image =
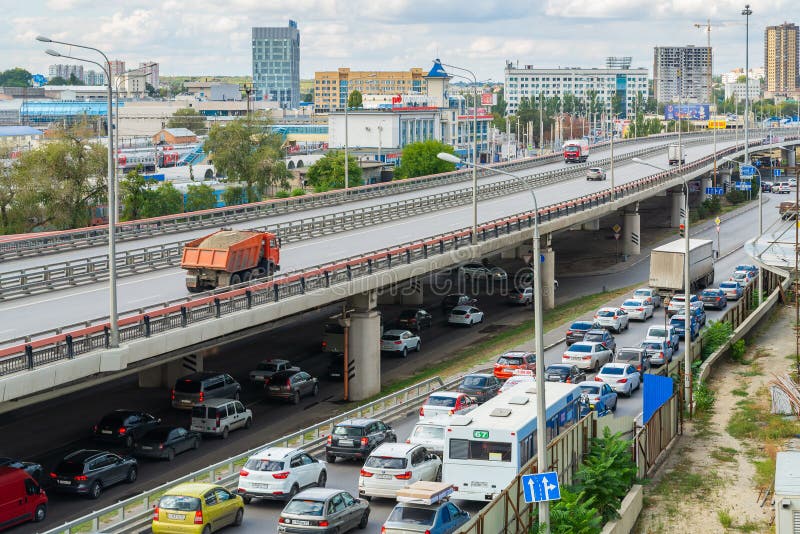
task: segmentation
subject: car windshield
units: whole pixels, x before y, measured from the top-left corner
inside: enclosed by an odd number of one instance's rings
[[[430,396],[425,405],[432,406],[451,407],[455,407],[456,403],[456,398],[452,397],[434,396]]]
[[[677,295],[672,298],[671,303],[684,303],[685,301],[685,297],[681,295]]]
[[[721,289],[722,288],[737,288],[738,286],[739,285],[735,282],[724,282],[720,284]]]
[[[631,307],[635,307],[640,306],[642,305],[641,301],[635,300],[626,300],[623,304],[623,306]]]
[[[443,300],[444,304],[454,306],[460,301],[461,297],[460,295],[447,295]]]
[[[647,350],[659,350],[659,352],[662,348],[662,346],[660,343],[652,342],[642,342],[641,347]]]
[[[620,367],[613,367],[607,366],[602,369],[601,370],[600,374],[605,375],[620,375],[624,374],[624,369]]]
[[[276,372],[278,369],[277,365],[273,363],[266,362],[262,362],[258,364],[256,369],[261,371],[265,371]]]
[[[462,386],[469,387],[482,387],[486,386],[487,382],[487,377],[481,376],[465,376],[462,382]]]
[[[175,391],[183,393],[199,393],[201,390],[201,385],[200,381],[189,379],[184,379],[177,382],[175,386]]]
[[[582,391],[582,392],[590,394],[599,394],[600,390],[600,385],[580,383],[579,385]]]
[[[666,337],[667,335],[666,330],[661,328],[651,328],[648,332],[648,336],[655,337]]]
[[[348,426],[336,426],[334,429],[333,434],[337,436],[354,437],[360,437],[363,435],[364,427]]]
[[[400,336],[395,334],[384,334],[381,339],[387,341],[391,341],[400,340]]]
[[[611,317],[615,316],[615,312],[611,310],[601,310],[596,313],[600,317]]]
[[[386,469],[404,469],[406,466],[406,458],[402,458],[383,456],[369,456],[363,466],[368,467]]]
[[[163,495],[158,502],[158,508],[163,509],[181,511],[195,511],[201,509],[200,499],[195,497],[172,495]]]
[[[249,470],[255,471],[270,472],[281,471],[284,467],[284,462],[269,459],[249,458],[244,467]]]
[[[436,510],[432,508],[425,508],[410,506],[397,505],[392,511],[386,522],[398,522],[426,526],[431,526],[435,518]]]
[[[439,426],[425,425],[417,425],[413,431],[412,436],[419,439],[430,439],[439,440],[444,438],[444,427]]]
[[[564,367],[550,366],[552,367],[548,367],[545,371],[546,374],[552,374],[565,375],[569,373],[569,369]]]
[[[324,502],[320,501],[305,499],[293,499],[283,508],[283,513],[296,515],[323,516]]]
[[[671,326],[672,325],[683,328],[685,321],[684,317],[674,316],[673,317],[670,322]]]
[[[498,358],[497,363],[501,365],[523,365],[523,357],[518,357],[502,356]]]
[[[592,323],[588,322],[575,322],[571,324],[570,329],[575,330],[587,330],[592,328]]]
[[[453,315],[466,315],[467,311],[462,309],[455,309],[451,311],[452,316]]]
[[[590,345],[578,344],[573,344],[569,349],[570,352],[588,353],[592,351],[592,346]]]
[[[109,414],[103,417],[100,422],[100,426],[122,426],[129,415],[127,414],[112,413],[114,414]]]

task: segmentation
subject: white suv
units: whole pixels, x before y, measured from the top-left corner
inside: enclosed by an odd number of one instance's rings
[[[669,301],[667,312],[667,316],[671,317],[677,313],[680,313],[685,307],[685,298],[686,298],[684,294],[675,294]],[[700,303],[699,296],[692,294],[689,301],[693,304]]]
[[[423,446],[411,444],[385,444],[381,445],[372,452],[365,462],[359,476],[358,485],[359,496],[369,500],[373,497],[396,498],[397,491],[417,481],[437,481],[441,478],[442,462],[438,456],[429,452]]]
[[[419,336],[407,330],[394,329],[385,331],[381,336],[380,349],[383,352],[391,352],[400,353],[403,357],[407,356],[409,351],[413,350],[419,352],[421,348],[421,341]]]
[[[289,500],[303,488],[311,486],[324,487],[327,481],[327,472],[326,465],[323,461],[317,460],[301,449],[277,447],[271,447],[258,452],[250,457],[240,471],[238,484],[236,492],[243,497],[245,504],[249,504],[253,498],[258,498],[276,500]]]

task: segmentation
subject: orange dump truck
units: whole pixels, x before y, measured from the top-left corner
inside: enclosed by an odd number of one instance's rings
[[[212,234],[194,240],[186,244],[183,249],[181,267],[187,270],[186,285],[190,293],[247,282],[255,278],[270,276],[280,269],[279,239],[272,233],[250,230],[237,230],[223,229]]]

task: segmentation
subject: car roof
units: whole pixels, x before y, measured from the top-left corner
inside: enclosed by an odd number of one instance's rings
[[[234,401],[236,399],[224,398],[211,398],[197,404],[194,406],[218,407]]]
[[[627,363],[617,362],[611,362],[604,364],[602,368],[600,369],[600,373],[602,373],[604,368],[626,368],[630,366],[631,365]]]
[[[641,287],[634,290],[634,293],[640,291],[645,291],[654,292],[653,288],[647,287]]]
[[[552,364],[548,366],[545,370],[556,368],[559,369],[570,369],[574,367],[576,367],[572,364],[565,364],[561,363],[563,364]]]
[[[420,447],[420,445],[403,443],[382,443],[369,454],[372,456],[400,456],[404,457],[407,453],[413,449]]]
[[[400,335],[406,333],[411,333],[409,330],[405,329],[392,329],[384,331],[382,335]]]
[[[250,456],[249,459],[282,459],[291,454],[299,452],[306,452],[299,448],[281,447],[268,447],[270,448],[263,449]]]
[[[288,369],[279,371],[272,375],[272,380],[278,381],[282,378],[287,378],[293,376],[298,373],[303,371],[297,367],[293,369]]]
[[[438,426],[443,427],[448,425],[452,421],[452,417],[446,414],[436,414],[435,416],[424,419],[417,422],[415,426]]]
[[[107,454],[106,451],[86,449],[80,449],[69,454],[64,457],[65,460],[80,462],[84,462],[92,458],[102,454]]]
[[[326,500],[333,496],[347,490],[332,488],[325,488],[315,487],[313,488],[306,489],[296,495],[293,499]]]
[[[617,306],[606,306],[598,309],[598,311],[617,311],[615,310],[621,309]]]
[[[228,373],[213,371],[201,371],[197,372],[182,376],[183,377],[178,378],[178,381],[201,380],[218,377]]]
[[[164,495],[181,496],[186,496],[200,498],[209,490],[220,486],[216,484],[195,482],[189,482],[176,485],[165,492]]]
[[[429,395],[429,398],[432,397],[458,398],[465,395],[464,393],[451,391],[439,391],[441,392],[436,392]]]
[[[609,334],[607,333],[609,332],[604,329],[600,328],[591,328],[585,333],[588,334]]]
[[[352,418],[354,419],[349,419],[339,422],[334,426],[343,426],[364,427],[376,422],[380,422],[380,419],[368,418]]]
[[[617,349],[617,353],[621,352],[622,351],[631,351],[640,352],[638,353],[644,352],[644,349],[640,347],[622,347]],[[656,342],[662,342],[659,337],[658,339],[660,340]],[[649,341],[646,337],[644,341]]]
[[[572,346],[567,348],[567,351],[572,350],[572,348],[576,346],[577,345],[586,345],[594,347],[594,346],[598,345],[602,345],[602,342],[592,341],[581,341],[574,343]]]
[[[512,357],[516,356],[535,355],[532,351],[515,351],[511,350],[513,351],[507,351],[500,355],[501,356],[512,356]]]

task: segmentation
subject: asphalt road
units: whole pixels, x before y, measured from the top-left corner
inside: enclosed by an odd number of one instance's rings
[[[4,437],[0,449],[0,454],[39,461],[49,470],[65,452],[94,445],[88,438],[89,430],[102,414],[114,408],[135,408],[147,410],[171,423],[188,425],[188,414],[170,409],[167,390],[161,389],[138,389],[134,378],[127,378],[49,402],[5,414],[0,423],[0,432]],[[77,497],[52,495],[49,519],[35,530],[42,530],[185,474],[319,421],[340,411],[341,384],[322,380],[321,394],[317,400],[307,399],[297,406],[266,402],[257,390],[247,388],[242,398],[254,412],[255,425],[251,430],[234,432],[227,441],[206,439],[200,449],[178,456],[173,463],[142,461],[139,480],[133,485],[121,485],[110,488],[96,503]],[[318,376],[324,375],[328,359],[319,353],[322,321],[336,310],[332,307],[311,313],[252,339],[219,347],[206,358],[206,368],[228,371],[242,382],[258,360],[267,357],[286,357]],[[486,313],[488,321],[481,327],[458,329],[446,326],[438,309],[439,297],[428,292],[425,305],[434,313],[436,325],[423,333],[424,350],[405,359],[383,356],[382,375],[387,381],[411,375],[415,370],[457,356],[458,350],[492,336],[495,326],[518,322],[530,312],[530,308],[510,307],[500,295],[478,294],[479,304]],[[557,296],[559,301],[598,290],[601,286],[622,287],[647,277],[648,262],[644,261],[621,273],[561,280]],[[751,234],[756,212],[751,210],[723,224],[722,254],[740,245],[742,236]],[[646,327],[664,320],[658,316],[644,324],[633,323],[630,329],[617,337],[618,346],[637,345],[642,338]],[[739,250],[717,262],[717,280],[726,279],[735,265],[747,261]],[[629,399],[621,399],[618,415],[637,415],[641,410],[641,391]],[[545,362],[559,362],[564,347],[562,343],[545,353]],[[384,316],[391,320],[399,311],[401,306],[381,306]],[[552,332],[546,338],[546,344],[560,337],[563,332]],[[775,208],[765,205],[765,226],[771,215]],[[34,526],[18,527],[18,532],[34,532]],[[373,522],[378,525],[379,514],[375,508]],[[708,312],[713,320],[716,312]]]
[[[472,210],[469,205],[432,213],[290,244],[283,248],[281,263],[284,272],[308,268],[387,247],[394,243],[405,243],[439,233],[445,233],[471,225]],[[107,283],[99,283],[39,295],[0,304],[4,320],[0,328],[0,341],[103,317],[107,314]],[[184,271],[179,268],[170,268],[121,279],[118,284],[119,311],[124,312],[187,296]],[[568,182],[537,188],[538,205],[542,206],[609,188],[609,182],[589,182],[583,177]],[[478,221],[487,221],[522,212],[531,209],[529,193],[526,191],[481,202],[478,207]],[[654,173],[654,169],[641,164],[629,163],[615,166],[615,184],[620,185]],[[687,163],[708,151],[698,145],[687,148]],[[665,165],[665,155],[660,153],[644,160],[660,166]],[[722,149],[733,144],[719,142],[718,147]]]

